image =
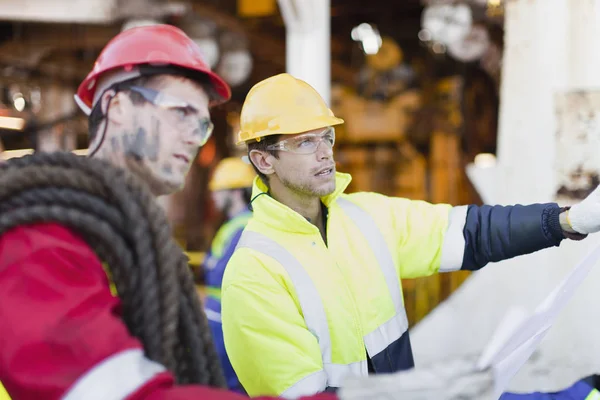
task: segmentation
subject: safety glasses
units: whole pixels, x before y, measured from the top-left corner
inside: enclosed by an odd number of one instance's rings
[[[316,152],[323,141],[330,149],[334,146],[335,140],[335,132],[334,128],[330,127],[319,133],[308,133],[291,138],[282,140],[274,144],[267,147],[268,150],[278,150],[290,152],[298,154],[312,154]]]
[[[205,144],[211,136],[214,129],[214,125],[209,117],[198,117],[199,110],[182,100],[168,94],[148,88],[137,86],[130,86],[127,89],[137,93],[147,101],[155,106],[165,110],[169,115],[179,129],[187,129],[197,127],[201,138],[201,146]]]

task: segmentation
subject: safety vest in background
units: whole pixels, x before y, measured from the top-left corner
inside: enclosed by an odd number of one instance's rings
[[[227,355],[224,343],[221,318],[221,286],[226,266],[241,236],[244,229],[252,215],[251,211],[246,209],[222,225],[213,239],[210,250],[207,255],[203,264],[203,268],[206,286],[205,311],[212,334],[215,346],[220,359],[229,390],[245,393],[242,388]]]
[[[256,178],[252,195],[254,212],[225,271],[222,292],[222,315],[225,343],[229,357],[242,384],[250,396],[263,395],[278,395],[291,398],[332,387],[339,387],[346,375],[366,375],[369,371],[390,372],[414,367],[400,279],[427,276],[442,270],[448,271],[461,268],[464,239],[462,234],[467,208],[393,198],[374,193],[342,194],[352,178],[348,175],[337,173],[336,192],[321,199],[328,212],[326,246],[317,227],[296,212],[267,195],[257,196],[268,189]]]
[[[217,232],[211,244],[210,250],[207,254],[202,266],[206,285],[207,295],[220,301],[220,292],[225,268],[235,248],[243,230],[252,216],[252,212],[246,209],[229,220],[222,225]]]

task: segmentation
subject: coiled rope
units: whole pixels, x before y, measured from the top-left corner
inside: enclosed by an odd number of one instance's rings
[[[36,223],[55,222],[67,227],[80,235],[107,266],[122,303],[123,310],[122,317],[131,334],[142,342],[147,357],[162,364],[172,372],[180,384],[193,383],[225,388],[226,384],[213,343],[211,333],[184,253],[174,240],[166,216],[147,187],[129,172],[117,168],[104,161],[77,156],[70,153],[38,153],[24,157],[12,159],[0,165],[0,235],[16,226]]]

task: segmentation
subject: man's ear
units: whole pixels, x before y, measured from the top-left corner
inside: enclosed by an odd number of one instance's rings
[[[256,150],[250,150],[249,157],[251,161],[258,170],[265,175],[269,175],[274,173],[274,170],[272,162],[274,158],[272,155],[267,152]]]
[[[103,93],[100,100],[103,114],[105,115],[108,120],[115,124],[120,125],[124,124],[126,118],[128,119],[131,114],[131,109],[133,105],[129,96],[123,92],[116,92],[113,90],[108,90],[104,93]]]

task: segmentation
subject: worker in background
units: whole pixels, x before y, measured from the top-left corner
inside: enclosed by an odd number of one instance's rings
[[[168,313],[188,323],[158,324],[157,331],[151,331],[146,323],[156,317],[148,306],[122,302],[110,293],[109,282],[97,255],[83,237],[70,227],[79,220],[79,229],[110,238],[110,234],[101,234],[114,224],[114,236],[130,228],[113,219],[116,211],[106,212],[104,221],[86,225],[79,216],[93,208],[111,210],[109,202],[85,204],[73,203],[73,190],[44,191],[44,187],[36,189],[48,198],[56,197],[55,207],[69,207],[66,213],[52,214],[54,209],[37,196],[19,197],[13,208],[28,202],[40,201],[25,217],[23,210],[2,214],[2,229],[16,217],[24,221],[0,235],[0,318],[2,325],[0,336],[0,379],[13,399],[126,399],[130,400],[193,399],[235,400],[245,397],[209,386],[224,386],[208,327],[194,318],[203,313],[190,276],[183,297],[175,297],[173,303],[162,302],[156,313],[162,315],[169,311],[163,308],[179,305]],[[74,175],[69,165],[104,165],[106,170],[89,170],[89,191],[101,195],[110,191],[106,179],[101,186],[98,180],[107,170],[119,177],[118,168],[129,170],[144,190],[141,198],[169,194],[181,189],[198,150],[210,138],[213,128],[208,108],[230,99],[230,88],[206,64],[197,45],[179,29],[165,24],[130,29],[119,34],[107,44],[77,92],[78,104],[89,114],[90,156],[100,160],[87,160],[65,153],[27,158],[4,163],[1,175],[5,177],[25,164],[22,180],[12,186],[22,185],[34,178],[26,169],[38,176],[46,174],[56,180]],[[173,348],[161,347],[162,343],[194,343],[194,347],[180,345],[172,361],[178,368],[170,368],[148,355],[148,350],[160,355]],[[189,273],[182,251],[173,243],[171,256],[182,274]],[[164,293],[151,285],[155,297],[142,291],[128,296],[151,304]],[[146,338],[134,337],[128,326],[134,326],[149,334]],[[57,160],[65,163],[35,170],[36,164]],[[86,186],[86,178],[68,179],[69,185]],[[136,204],[120,203],[133,217]],[[175,386],[175,375],[182,382],[204,382],[200,384]],[[142,253],[147,262],[135,265],[140,268],[157,260]],[[140,229],[136,235],[146,238],[154,233]],[[139,282],[150,276],[131,271]],[[172,276],[159,269],[145,272]],[[133,247],[137,244],[123,240],[117,243]],[[176,283],[161,289],[179,290]],[[115,281],[126,282],[121,268],[120,275]],[[169,331],[173,337],[164,339],[161,333]],[[135,223],[147,223],[141,214]],[[126,309],[130,318],[126,321],[121,317]],[[182,359],[199,362],[181,364]],[[3,202],[9,189],[5,184]],[[64,219],[68,224],[53,222]]]
[[[336,171],[333,150],[336,137],[335,128],[344,121],[334,116],[320,95],[309,84],[286,73],[258,82],[248,93],[241,112],[238,144],[247,144],[248,156],[259,177],[255,180],[252,197],[253,214],[226,269],[222,289],[222,316],[225,345],[235,371],[249,395],[278,395],[289,398],[326,391],[335,391],[347,376],[387,373],[414,368],[414,364],[400,280],[428,276],[439,272],[480,269],[488,264],[559,245],[566,238],[580,240],[600,229],[600,189],[596,189],[587,199],[569,209],[553,203],[506,206],[432,204],[373,193],[344,193],[352,177]]]
[[[249,208],[250,198],[253,180],[256,175],[252,167],[240,158],[230,157],[220,161],[216,167],[209,183],[209,188],[215,206],[226,218],[213,240],[209,251],[202,265],[206,287],[205,309],[216,347],[229,389],[239,392],[243,391],[227,356],[223,340],[221,317],[221,286],[225,268],[251,215]]]
[[[600,399],[600,375],[595,374],[583,378],[566,388],[558,391],[545,393],[546,392],[516,393],[504,393],[499,400],[596,400]]]

